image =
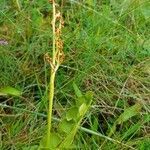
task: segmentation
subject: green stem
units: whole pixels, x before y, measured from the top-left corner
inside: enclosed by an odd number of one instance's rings
[[[51,136],[50,135],[51,131],[51,127],[52,115],[52,111],[53,107],[52,109],[53,104],[54,92],[54,86],[55,76],[55,72],[51,71],[51,76],[50,83],[49,88],[50,86],[49,97],[49,103],[48,114],[48,118],[47,122],[48,120],[47,129],[47,147],[48,147],[50,142],[50,138]]]
[[[54,68],[51,68],[50,76],[49,91],[49,104],[48,111],[47,130],[47,141],[46,145],[47,143],[46,147],[49,147],[51,138],[51,131],[52,113],[53,108],[52,105],[53,107],[54,91],[54,84],[56,71],[55,69],[55,60],[56,62],[55,58],[56,52],[55,48],[56,49],[55,45],[56,41],[55,28],[56,28],[55,25],[56,20],[55,17],[56,12],[55,8],[55,4],[54,0],[53,1],[53,18],[52,22],[53,36],[53,49],[52,62],[52,66],[53,64]]]

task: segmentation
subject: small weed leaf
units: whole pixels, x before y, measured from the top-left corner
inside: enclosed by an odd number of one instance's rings
[[[15,88],[8,86],[9,87],[5,87],[1,89],[0,90],[0,95],[6,96],[4,95],[8,96],[7,95],[17,96],[21,96],[22,92],[19,90]]]
[[[123,136],[122,139],[122,140],[125,139],[131,135],[132,135],[138,131],[141,127],[143,125],[148,122],[150,122],[150,115],[145,115],[143,118],[143,120],[141,120],[137,123],[136,124],[131,126],[126,132]]]
[[[142,107],[142,105],[138,103],[126,109],[125,110],[119,117],[115,122],[111,129],[109,134],[108,135],[109,137],[113,136],[111,135],[115,133],[117,124],[121,124],[126,121],[130,119],[132,117],[138,114],[140,111]]]
[[[141,123],[138,122],[138,123],[130,127],[124,134],[122,138],[122,140],[125,139],[134,133],[136,133],[137,130],[141,127]]]
[[[142,107],[142,105],[138,103],[126,109],[125,110],[119,117],[116,122],[118,123],[116,124],[120,124],[126,121],[132,117],[138,114],[140,111]]]

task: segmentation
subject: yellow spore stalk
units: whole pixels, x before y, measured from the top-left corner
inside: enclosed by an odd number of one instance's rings
[[[45,59],[47,60],[51,67],[50,75],[49,92],[49,101],[48,114],[47,135],[47,148],[50,142],[51,136],[51,128],[52,114],[52,110],[54,95],[54,86],[55,76],[58,69],[60,65],[63,61],[64,59],[63,46],[63,42],[61,38],[61,31],[64,23],[60,12],[58,10],[56,13],[56,4],[58,7],[58,3],[57,5],[54,0],[53,0],[49,2],[52,2],[53,8],[53,19],[51,23],[52,24],[53,34],[53,52],[52,57],[51,59],[47,52],[47,54],[45,54]],[[58,26],[55,25],[57,24]]]

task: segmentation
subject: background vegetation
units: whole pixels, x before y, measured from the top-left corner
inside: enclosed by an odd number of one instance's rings
[[[56,87],[53,117],[59,118],[64,111],[71,105],[75,98],[72,83],[75,82],[83,92],[90,90],[94,92],[94,102],[84,121],[82,122],[82,126],[93,131],[101,136],[87,133],[83,130],[79,130],[74,142],[78,149],[102,149],[106,150],[111,149],[115,150],[124,149],[131,149],[148,150],[150,143],[150,128],[149,124],[150,116],[150,42],[149,38],[150,32],[150,2],[146,0],[63,0],[58,3],[60,3],[65,23],[63,33],[65,61],[58,71],[56,79]],[[0,96],[0,130],[0,149],[5,150],[26,150],[35,149],[39,142],[45,129],[47,105],[47,91],[49,80],[49,71],[50,67],[48,63],[44,61],[44,54],[52,51],[52,30],[50,25],[52,16],[52,7],[48,0],[43,0],[39,1],[33,0],[13,0],[9,1],[5,0],[0,0],[0,40],[8,41],[8,45],[0,45],[0,88],[10,86],[22,91],[22,95],[18,97],[14,96]],[[112,128],[115,133],[109,135]],[[119,120],[121,113],[123,117]],[[58,123],[54,121],[54,126]]]

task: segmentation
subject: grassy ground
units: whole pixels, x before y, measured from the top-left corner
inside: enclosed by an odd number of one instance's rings
[[[70,0],[65,0],[60,2],[62,5],[62,11],[65,23],[63,34],[65,57],[65,61],[57,73],[55,98],[54,107],[54,117],[59,117],[62,112],[70,105],[74,98],[74,94],[72,86],[74,80],[83,92],[89,90],[94,91],[94,102],[91,108],[82,124],[82,126],[101,134],[105,136],[98,136],[87,133],[80,129],[75,139],[75,143],[79,149],[101,149],[108,150],[131,149],[148,150],[150,144],[149,140],[150,136],[149,116],[150,110],[150,42],[149,38],[150,32],[150,2],[146,0],[88,0],[84,1]],[[21,97],[0,97],[0,117],[1,132],[0,141],[0,149],[5,150],[24,150],[37,149],[33,147],[38,144],[45,129],[47,104],[47,90],[49,78],[49,71],[50,67],[44,60],[44,54],[47,52],[51,53],[52,49],[52,33],[50,24],[52,8],[47,0],[36,1],[34,0],[30,1],[16,0],[8,1],[0,0],[0,40],[6,40],[9,45],[0,45],[0,87],[11,86],[24,92]],[[138,114],[117,125],[114,134],[109,137],[109,132],[114,123],[123,111],[137,103],[143,107]]]

